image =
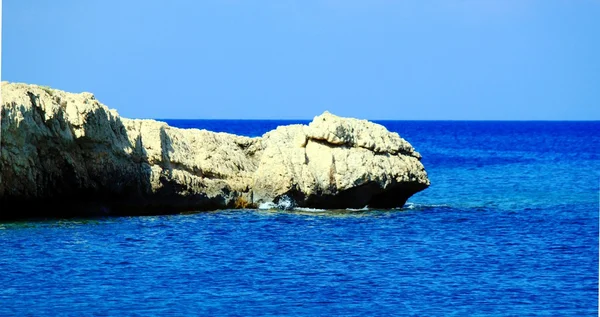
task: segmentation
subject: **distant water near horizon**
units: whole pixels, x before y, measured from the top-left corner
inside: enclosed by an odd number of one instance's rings
[[[170,315],[262,316],[598,316],[598,253],[600,178],[600,121],[377,121],[406,139],[420,152],[432,185],[409,199],[404,207],[391,210],[228,210],[167,216],[25,221],[0,223],[0,316],[111,315],[159,316]],[[180,128],[197,128],[257,137],[281,125],[310,122],[306,120],[161,120]]]

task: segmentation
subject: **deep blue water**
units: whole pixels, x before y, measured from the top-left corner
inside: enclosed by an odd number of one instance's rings
[[[385,121],[381,123],[405,138],[420,152],[432,183],[431,187],[412,197],[402,210],[334,211],[222,211],[170,216],[16,222],[0,223],[0,315],[183,315],[404,316],[598,316],[598,246],[600,163],[600,122],[425,122]],[[257,136],[281,124],[298,123],[287,121],[201,121],[165,120],[174,125]]]

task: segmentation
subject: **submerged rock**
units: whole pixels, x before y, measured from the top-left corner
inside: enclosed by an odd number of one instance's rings
[[[261,137],[253,138],[196,129],[177,129],[155,120],[136,120],[121,118],[116,112],[102,104],[90,93],[73,94],[40,86],[2,82],[0,153],[0,218],[64,216],[161,214],[185,211],[256,207],[262,203],[277,202],[284,199],[300,207],[326,208],[401,207],[411,195],[430,185],[419,155],[409,143],[380,125],[363,120],[338,117],[327,112],[317,117],[308,125],[281,126]]]

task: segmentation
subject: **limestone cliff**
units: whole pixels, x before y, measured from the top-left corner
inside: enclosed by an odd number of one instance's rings
[[[101,103],[90,93],[73,94],[41,86],[2,82],[0,153],[0,218],[11,218],[37,216],[81,216],[103,214],[157,214],[183,211],[254,207],[263,202],[276,202],[283,198],[291,198],[298,206],[323,208],[372,207],[389,207],[402,206],[408,197],[428,186],[429,182],[419,155],[409,143],[380,125],[363,120],[338,117],[327,112],[315,118],[308,126],[300,125],[282,126],[257,139],[196,129],[177,129],[159,121],[125,119]]]

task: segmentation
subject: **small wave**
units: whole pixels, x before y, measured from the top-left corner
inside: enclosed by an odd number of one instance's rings
[[[406,203],[401,209],[406,209],[411,210],[415,209],[434,208],[447,208],[451,207],[451,206],[444,204],[426,204],[410,203]]]
[[[329,210],[327,209],[316,208],[302,207],[298,207],[293,199],[287,196],[283,196],[285,197],[280,198],[277,203],[273,202],[267,202],[261,203],[258,207],[259,210],[288,210],[307,212],[324,212]],[[441,204],[426,204],[412,203],[408,202],[403,207],[399,207],[395,209],[402,210],[417,210],[433,208],[451,208],[451,205]],[[361,211],[367,211],[371,210],[368,205],[361,208],[352,208],[340,209],[342,210],[354,212]]]
[[[364,206],[363,208],[346,208],[347,211],[367,211],[369,210],[368,206]]]
[[[303,207],[297,207],[292,210],[296,211],[313,212],[321,212],[328,211],[325,209],[313,208]]]
[[[417,205],[413,203],[407,203],[402,207],[399,209],[413,209],[417,208]]]

